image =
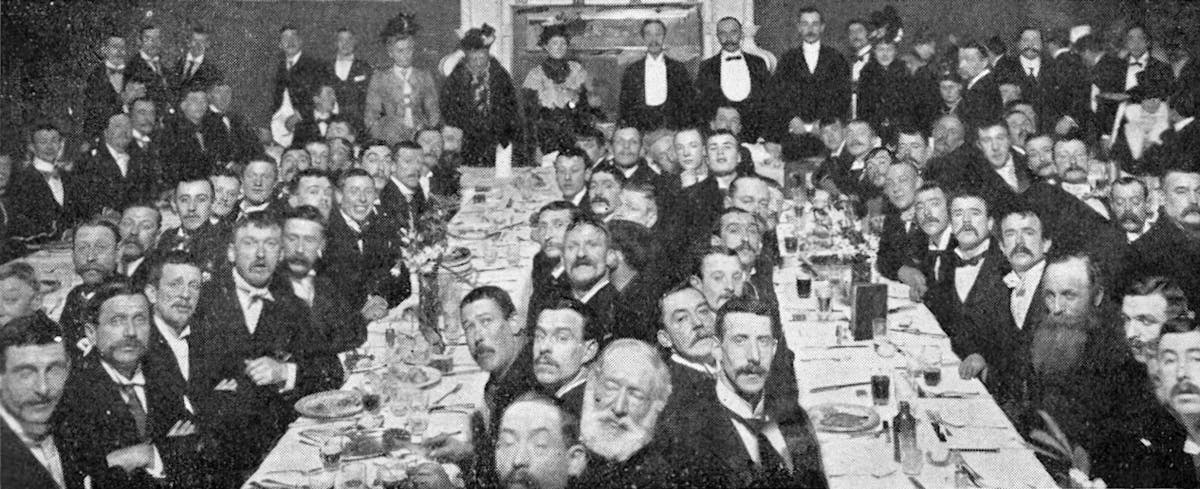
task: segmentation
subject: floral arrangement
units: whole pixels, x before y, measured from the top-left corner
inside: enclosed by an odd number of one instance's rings
[[[415,222],[410,227],[401,229],[399,239],[404,252],[392,270],[393,275],[400,275],[402,266],[422,274],[435,272],[448,250],[447,237],[447,226],[456,211],[447,199],[432,194],[429,199],[429,207],[417,216]]]

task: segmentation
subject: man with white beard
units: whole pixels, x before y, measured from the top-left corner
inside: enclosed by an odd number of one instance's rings
[[[592,368],[586,385],[581,420],[581,439],[588,452],[588,468],[581,478],[579,487],[597,488],[657,487],[678,488],[723,487],[720,474],[712,471],[717,464],[705,460],[688,447],[670,446],[654,438],[657,423],[672,389],[669,371],[657,350],[648,344],[637,340],[622,338],[611,342],[599,356]]]

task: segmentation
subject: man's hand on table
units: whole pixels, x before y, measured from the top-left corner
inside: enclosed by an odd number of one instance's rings
[[[451,435],[445,434],[440,434],[424,441],[423,444],[429,451],[429,457],[440,461],[444,461],[452,463],[460,463],[471,459],[474,455],[474,446],[469,442],[463,441]]]
[[[408,476],[412,484],[415,489],[454,489],[455,487],[450,478],[442,466],[435,462],[424,462],[409,471]]]
[[[361,311],[363,317],[369,321],[375,321],[381,319],[386,316],[388,309],[386,300],[382,297],[377,295],[368,295],[367,299]]]
[[[256,385],[262,386],[286,383],[288,379],[288,364],[269,357],[264,356],[246,362],[245,373]]]
[[[928,289],[925,276],[918,269],[908,266],[902,266],[897,273],[899,281],[911,287],[909,292],[910,298],[913,302],[921,302],[923,296]]]
[[[975,353],[970,355],[963,359],[959,366],[959,374],[961,379],[967,380],[978,377],[982,380],[986,377],[987,371],[987,365],[985,359],[979,354]]]

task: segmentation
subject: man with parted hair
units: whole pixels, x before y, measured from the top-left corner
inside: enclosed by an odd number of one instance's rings
[[[1163,323],[1159,340],[1149,364],[1154,382],[1156,400],[1161,404],[1159,412],[1152,411],[1144,418],[1150,421],[1143,431],[1144,451],[1137,453],[1141,457],[1130,457],[1122,469],[1140,473],[1145,487],[1194,487],[1200,485],[1197,469],[1200,463],[1190,449],[1200,438],[1200,377],[1199,364],[1188,359],[1200,351],[1200,322],[1183,317],[1177,317]]]
[[[1114,221],[1124,230],[1128,243],[1134,243],[1152,227],[1157,211],[1151,208],[1149,189],[1144,181],[1135,177],[1123,177],[1113,182],[1108,202]]]
[[[659,325],[657,339],[660,346],[671,352],[668,362],[674,389],[664,412],[666,416],[678,414],[686,415],[688,407],[712,384],[716,370],[712,353],[718,342],[715,338],[715,312],[701,291],[687,283],[682,283],[665,292],[657,302]]]
[[[334,353],[341,353],[360,347],[367,339],[366,322],[361,314],[353,308],[342,290],[329,278],[328,273],[321,273],[318,266],[325,253],[327,222],[319,210],[311,206],[302,205],[291,210],[282,217],[283,247],[279,270],[281,278],[289,284],[293,293],[303,301],[318,333],[322,335],[320,346]]]
[[[970,127],[978,127],[983,123],[1000,117],[1003,108],[996,75],[991,71],[988,55],[988,50],[982,43],[970,42],[958,48],[957,73],[964,81],[962,103],[960,109],[963,121]]]
[[[850,66],[841,54],[829,45],[824,44],[822,38],[827,23],[823,13],[813,6],[803,6],[797,13],[796,24],[802,43],[800,47],[790,50],[782,56],[772,79],[772,98],[776,103],[773,131],[778,135],[804,133],[804,126],[816,121],[849,116],[851,95],[850,86]]]
[[[566,228],[584,212],[567,201],[560,200],[546,204],[531,216],[531,239],[539,244],[539,251],[532,259],[531,284],[532,288],[528,308],[528,324],[533,325],[542,306],[557,297],[565,295],[569,290],[569,284],[565,271],[565,262],[563,255]]]
[[[733,17],[724,17],[716,23],[717,38],[722,49],[717,54],[701,62],[696,78],[697,98],[699,105],[696,111],[700,114],[712,114],[720,105],[732,105],[746,117],[747,125],[745,133],[748,139],[757,140],[768,109],[765,105],[768,95],[770,76],[766,61],[760,57],[742,51],[743,30],[741,21]]]
[[[586,450],[579,440],[579,418],[564,408],[561,404],[546,396],[532,393],[526,393],[517,398],[505,412],[501,419],[495,457],[496,477],[501,487],[512,489],[536,487],[543,489],[566,489],[585,472],[587,464]]]
[[[618,115],[617,119],[632,125],[644,133],[662,127],[674,129],[693,122],[694,114],[693,102],[695,94],[690,75],[684,64],[667,56],[665,52],[667,31],[665,23],[657,19],[646,19],[641,26],[641,36],[646,46],[646,54],[644,58],[627,65],[621,78]]]
[[[1174,318],[1192,319],[1195,315],[1190,309],[1187,299],[1179,285],[1169,278],[1158,276],[1146,276],[1133,282],[1125,291],[1121,306],[1121,318],[1124,325],[1125,338],[1136,359],[1144,363],[1153,358],[1165,323]]]
[[[97,219],[82,223],[74,229],[72,247],[72,259],[76,274],[80,276],[83,283],[70,291],[65,300],[59,322],[62,326],[64,336],[69,346],[68,352],[74,355],[82,355],[91,349],[91,341],[86,338],[84,318],[86,307],[100,285],[117,273],[118,249],[117,245],[120,240],[120,233],[116,226],[109,222]]]
[[[1200,304],[1200,267],[1183,265],[1200,263],[1200,169],[1187,159],[1179,159],[1167,168],[1162,179],[1163,207],[1156,223],[1132,245],[1131,260],[1126,269],[1131,273],[1160,275],[1171,278],[1182,288],[1190,304]]]
[[[391,271],[401,255],[398,226],[395,221],[379,212],[375,205],[377,192],[373,177],[363,169],[349,169],[339,177],[336,195],[338,207],[336,211],[331,211],[325,235],[326,241],[325,253],[318,267],[320,273],[325,273],[343,293],[353,309],[360,310],[365,318],[372,321],[384,317],[388,311],[410,295],[409,271],[402,265],[394,275]]]
[[[613,240],[612,233],[605,224],[593,218],[581,217],[570,224],[565,232],[563,257],[566,276],[570,285],[570,296],[588,305],[596,315],[602,340],[607,340],[614,332],[616,308],[620,293],[612,282],[611,271],[615,264],[615,252],[612,246]]]
[[[533,371],[543,392],[560,401],[564,410],[577,417],[582,407],[584,387],[588,374],[588,366],[600,350],[602,339],[595,316],[589,307],[574,299],[563,298],[541,309],[533,328]]]
[[[36,271],[29,263],[22,261],[14,261],[0,265],[0,328],[16,319],[33,315],[42,307],[42,297],[39,291],[40,286]]]
[[[717,364],[716,380],[712,389],[672,420],[674,425],[663,429],[673,444],[685,444],[699,447],[720,463],[719,470],[726,478],[724,487],[827,487],[818,442],[808,417],[795,399],[791,399],[786,411],[768,409],[767,387],[771,371],[792,366],[774,363],[775,351],[783,341],[781,335],[772,325],[772,307],[767,303],[750,299],[736,298],[725,303],[717,312],[715,333],[719,344],[713,351]]]
[[[588,171],[592,162],[587,153],[580,149],[572,147],[561,149],[554,160],[555,180],[558,188],[562,194],[563,199],[580,208],[588,209],[589,197],[587,189],[588,183]]]
[[[213,60],[207,56],[211,43],[210,34],[203,26],[195,25],[189,30],[186,50],[184,56],[179,58],[174,65],[173,73],[176,93],[181,93],[192,87],[207,89],[224,80],[222,70],[214,64]]]
[[[151,203],[134,202],[124,208],[118,225],[120,236],[118,244],[120,265],[119,270],[121,274],[134,280],[135,285],[140,285],[144,280],[146,272],[142,266],[155,248],[161,224],[160,210]]]

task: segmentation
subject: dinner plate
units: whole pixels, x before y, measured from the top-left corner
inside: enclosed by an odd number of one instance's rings
[[[874,429],[881,421],[877,412],[872,407],[845,403],[826,403],[809,408],[808,412],[817,431],[836,433],[853,433]]]
[[[361,392],[345,390],[332,390],[311,394],[298,400],[294,406],[297,412],[306,417],[318,419],[336,419],[355,415],[363,411]]]
[[[442,377],[442,373],[435,368],[427,366],[405,365],[396,365],[389,367],[389,374],[403,382],[413,385],[417,388],[423,389],[438,384]],[[419,369],[423,374],[418,374],[413,373],[414,369]],[[410,380],[418,380],[423,375],[424,381],[414,382]],[[419,377],[414,379],[411,377]]]

